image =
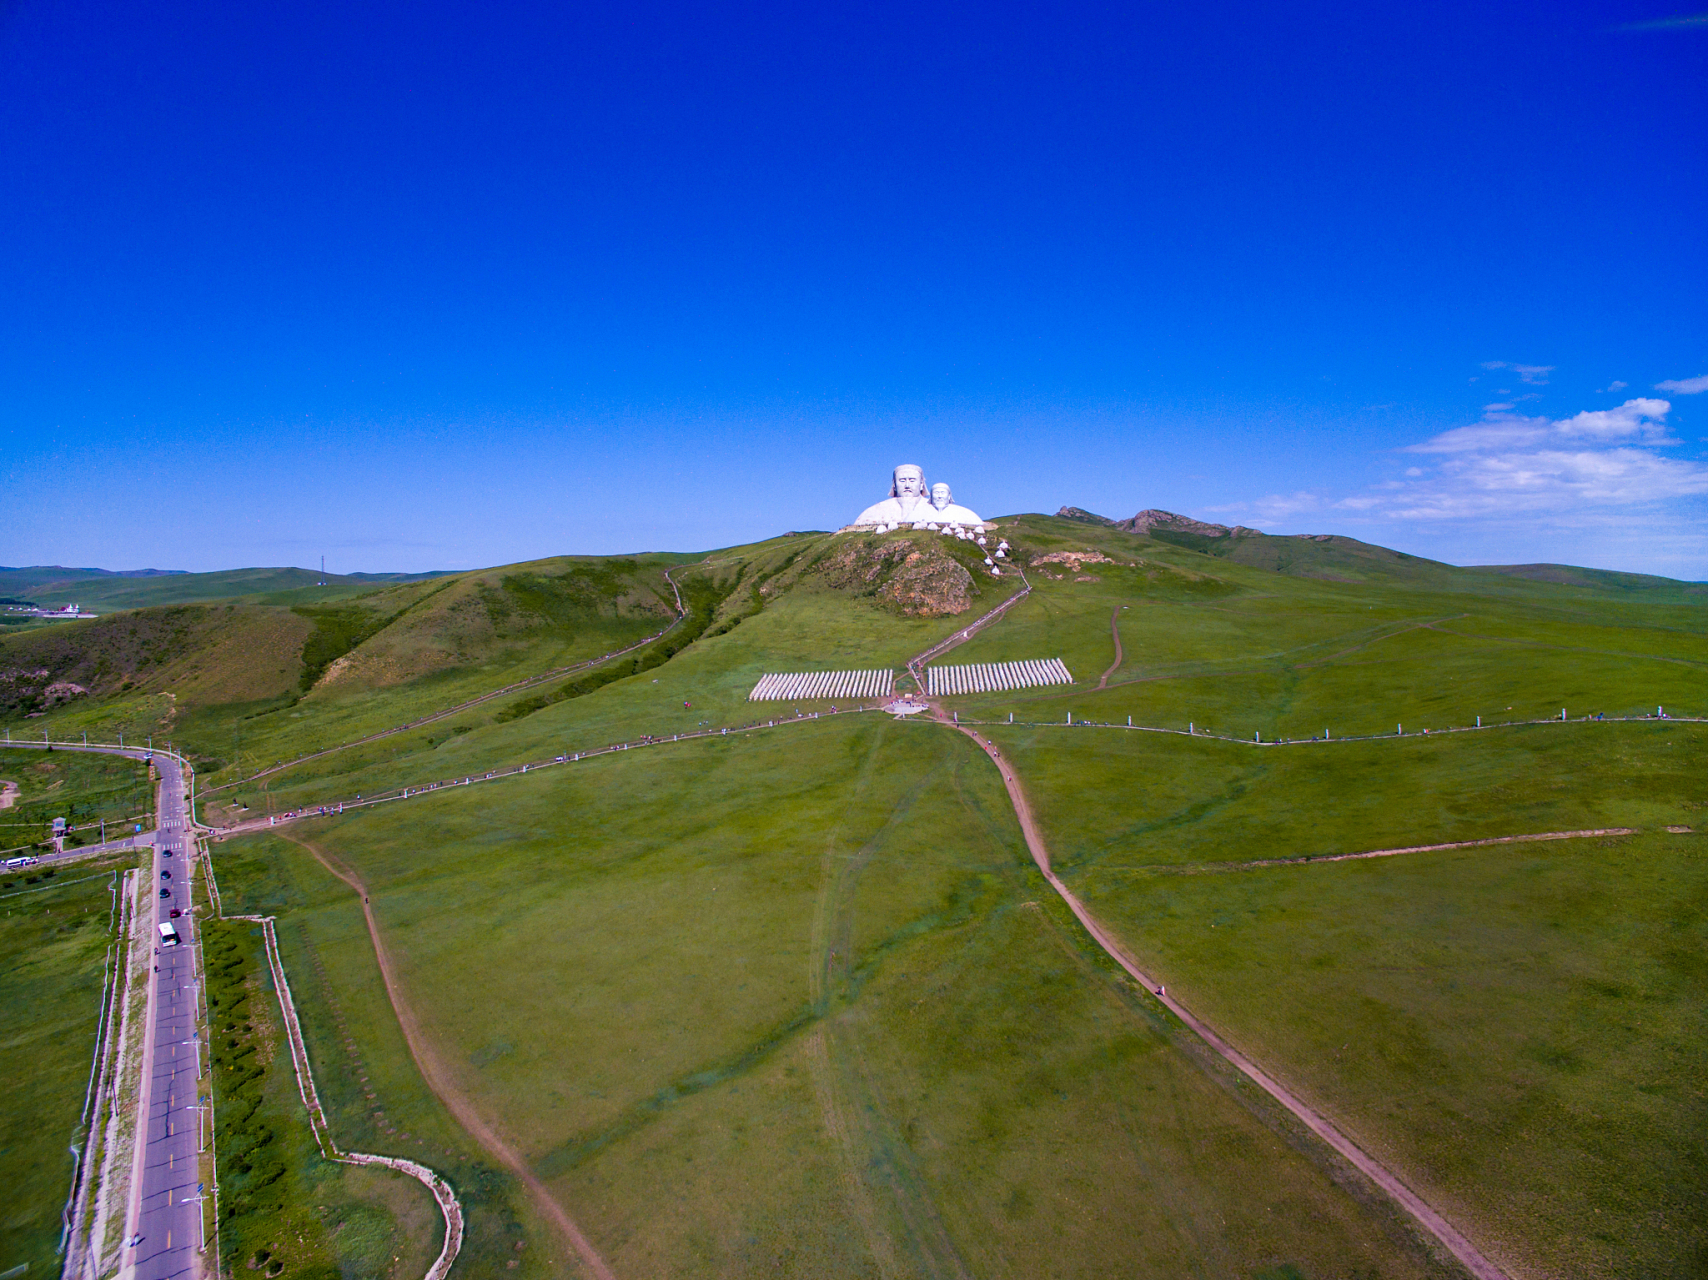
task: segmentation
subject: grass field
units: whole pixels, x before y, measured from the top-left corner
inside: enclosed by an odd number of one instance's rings
[[[48,876],[33,869],[7,876],[0,895],[0,1079],[5,1079],[6,1105],[0,1109],[0,1186],[6,1189],[0,1212],[0,1272],[29,1266],[29,1274],[56,1274],[63,1261],[56,1254],[74,1167],[67,1147],[81,1140],[80,1125],[95,1047],[118,871],[118,863],[100,867],[81,866]]]
[[[1669,834],[1664,828],[1700,826],[1708,805],[1702,725],[1661,723],[1539,726],[1417,740],[1262,748],[1093,729],[992,730],[1025,777],[1059,870],[1144,965],[1234,1043],[1331,1116],[1521,1275],[1684,1275],[1708,1253],[1698,1214],[1705,1111],[1699,1092],[1683,1086],[1707,1061],[1708,873],[1695,835]],[[1340,863],[1242,870],[1245,860],[1323,855],[1525,833],[1621,826],[1644,827],[1641,837],[1496,847]]]
[[[317,1087],[338,1144],[351,1150],[405,1156],[429,1165],[451,1181],[465,1210],[467,1235],[456,1273],[475,1276],[556,1275],[542,1252],[517,1251],[516,1242],[544,1239],[514,1178],[488,1158],[430,1093],[416,1070],[387,999],[355,895],[296,844],[263,836],[216,846],[215,867],[227,913],[278,915],[277,936],[316,1074]],[[426,1207],[410,1210],[431,1219],[410,1238],[425,1234],[435,1245],[416,1272],[425,1270],[443,1234],[442,1220],[419,1184],[410,1183]],[[379,1185],[403,1181],[395,1175],[361,1172]],[[505,1265],[520,1258],[519,1271]]]
[[[273,912],[331,1114],[347,1146],[412,1155],[446,1172],[469,1208],[468,1273],[560,1274],[572,1264],[526,1187],[456,1121],[461,1106],[496,1127],[620,1274],[1391,1276],[1440,1273],[1390,1208],[1167,1019],[1095,949],[1031,866],[995,771],[958,735],[870,712],[616,754],[289,829],[360,875],[450,1104],[427,1087],[386,997],[356,894],[296,842],[251,835],[216,847],[227,910]],[[1703,930],[1697,837],[1663,830],[1701,824],[1704,726],[1665,720],[1584,722],[1583,715],[1708,714],[1708,599],[1693,585],[1539,566],[1512,573],[1456,569],[1345,540],[1153,537],[1030,515],[1004,524],[1034,592],[944,662],[1063,657],[1077,685],[945,700],[944,707],[986,722],[1024,782],[1064,878],[1191,1007],[1395,1168],[1516,1276],[1688,1274],[1705,1256],[1690,1206],[1700,1198]],[[745,701],[765,671],[900,666],[1016,589],[967,561],[980,595],[959,616],[911,617],[847,539],[807,534],[707,556],[540,562],[396,587],[290,615],[311,625],[295,693],[246,703],[192,698],[189,680],[164,680],[56,709],[32,727],[152,714],[205,762],[202,785],[403,722],[660,626],[664,567],[712,610],[703,635],[663,664],[567,700],[520,693],[217,793],[228,814],[280,811],[686,730],[792,717],[796,706]],[[1243,862],[1616,825],[1642,836],[1253,870]],[[1194,737],[1062,724],[1074,719],[1200,730]]]
[[[1664,722],[1519,725],[1470,733],[1354,742],[1302,743],[1269,747],[1093,727],[990,727],[988,731],[1020,769],[1035,809],[1048,828],[1056,869],[1099,889],[1126,872],[1157,866],[1323,855],[1538,832],[1624,826],[1652,827],[1700,821],[1695,808],[1705,797],[1703,762],[1708,726]]]
[[[207,974],[220,1184],[220,1241],[226,1270],[282,1271],[307,1280],[403,1280],[422,1274],[437,1254],[443,1233],[442,1219],[429,1193],[411,1178],[385,1170],[355,1168],[321,1158],[298,1094],[259,926],[242,921],[215,921],[205,924],[202,935]]]
[[[780,1269],[798,1274],[1188,1274],[1425,1275],[1435,1270],[1384,1210],[1340,1189],[1320,1156],[1253,1100],[1173,1043],[1151,1007],[1088,952],[1027,863],[999,785],[971,749],[926,728],[859,719],[817,722],[781,739],[695,743],[517,783],[496,806],[433,798],[406,815],[374,814],[304,832],[361,871],[433,1043],[474,1105],[518,1145],[620,1274],[741,1275]],[[235,841],[217,854],[228,906],[301,898],[305,920],[336,908],[299,884],[312,865],[269,842]],[[353,1035],[385,1110],[428,1148],[456,1149],[396,1041]],[[372,1111],[358,1078],[328,1089],[353,1127]],[[531,1227],[528,1252],[562,1261],[559,1242]],[[372,985],[336,983],[339,1001]]]
[[[13,806],[0,812],[0,847],[14,847],[49,838],[53,817],[64,817],[71,832],[66,844],[92,843],[99,839],[99,822],[117,823],[132,816],[144,821],[154,805],[145,766],[134,760],[74,752],[0,747],[0,778],[19,784]]]
[[[1708,1111],[1700,1087],[1708,1038],[1708,867],[1699,836],[1661,832],[1633,837],[1412,855],[1392,859],[1115,882],[1115,876],[1090,876],[1085,898],[1181,1000],[1327,1113],[1521,1276],[1684,1276],[1708,1266],[1708,1230],[1700,1209],[1708,1192]]]

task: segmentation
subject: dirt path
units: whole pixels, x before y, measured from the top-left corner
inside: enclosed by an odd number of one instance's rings
[[[1388,857],[1414,853],[1442,851],[1508,844],[1633,835],[1638,833],[1638,829],[1618,827],[1514,835],[1455,842],[1328,855],[1309,855],[1238,862],[1179,864],[1155,864],[1129,867],[1105,866],[1101,870],[1147,871],[1162,874],[1204,874]]]
[[[907,662],[907,670],[913,677],[922,696],[927,688],[924,665],[966,642],[975,634],[1002,618],[1009,609],[1031,594],[1032,587],[1023,570],[1016,564],[1015,569],[1022,585],[1020,590],[968,625]]]
[[[367,887],[352,869],[304,838],[277,833],[311,853],[328,870],[351,887],[361,898],[363,912],[388,997],[415,1063],[431,1090],[468,1132],[527,1187],[543,1214],[556,1225],[589,1271],[600,1280],[615,1280],[615,1275],[579,1227],[531,1169],[521,1155],[498,1135],[454,1082],[451,1073],[430,1044],[404,994],[371,909]]]
[[[1109,677],[1121,666],[1124,659],[1122,642],[1118,627],[1119,614],[1122,606],[1116,606],[1111,615],[1110,625],[1114,648],[1114,662],[1102,673],[1096,689],[1106,689]]]
[[[1336,1127],[1240,1053],[1164,991],[1154,979],[1142,972],[1110,933],[1092,915],[1051,869],[1048,851],[1016,774],[994,745],[970,727],[951,726],[977,743],[998,767],[1034,861],[1053,888],[1105,952],[1225,1060],[1269,1094],[1339,1154],[1366,1175],[1462,1263],[1477,1280],[1509,1280],[1505,1274],[1419,1196],[1404,1185],[1391,1171],[1364,1152]],[[943,712],[933,709],[939,720],[944,720]]]
[[[19,784],[11,781],[0,781],[0,811],[9,808],[16,802],[19,792]]]

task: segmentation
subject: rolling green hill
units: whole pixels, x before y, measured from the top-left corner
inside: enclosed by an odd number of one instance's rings
[[[274,912],[328,1100],[347,1143],[428,1160],[470,1193],[467,1275],[562,1275],[566,1248],[536,1195],[563,1206],[618,1274],[1458,1276],[1385,1200],[1237,1077],[1107,960],[1034,867],[991,762],[947,725],[820,702],[749,703],[763,673],[903,666],[1021,589],[1019,573],[990,574],[972,545],[909,532],[790,535],[699,555],[561,558],[357,590],[337,599],[177,604],[0,640],[0,678],[43,695],[42,671],[89,688],[26,721],[31,731],[98,733],[147,721],[199,757],[203,819],[222,825],[466,778],[482,781],[220,840],[213,854],[229,910]],[[1149,514],[1143,528],[1076,513],[999,521],[1032,590],[941,662],[1063,658],[1075,684],[937,700],[989,735],[1015,770],[1059,876],[1167,987],[1432,1202],[1513,1275],[1686,1274],[1708,1247],[1698,1213],[1704,1104],[1684,1083],[1708,1069],[1708,900],[1699,848],[1708,805],[1708,600],[1695,585],[1587,570],[1459,568],[1338,537],[1276,537]],[[375,965],[365,898],[423,1039],[407,1044]],[[1346,854],[1581,830],[1624,833],[1325,862]],[[456,1118],[469,1107],[522,1154],[535,1192]],[[416,1068],[424,1051],[443,1067],[435,1087]]]
[[[408,582],[444,576],[438,573],[412,575],[396,574],[321,575],[302,568],[258,568],[199,573],[151,570],[121,571],[40,566],[29,568],[0,568],[0,596],[25,599],[50,609],[75,602],[90,612],[137,609],[170,604],[239,599],[255,602],[293,604],[335,599],[353,592],[372,590],[376,583]]]

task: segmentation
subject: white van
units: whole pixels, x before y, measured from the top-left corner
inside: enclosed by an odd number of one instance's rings
[[[181,939],[174,925],[169,922],[163,922],[159,924],[160,942],[162,946],[175,946],[180,944]]]

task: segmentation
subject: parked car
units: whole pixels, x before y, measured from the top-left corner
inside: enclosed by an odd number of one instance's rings
[[[169,918],[175,919],[180,917],[182,913],[181,913],[180,909],[174,907],[169,912]]]
[[[163,869],[161,872],[161,878],[164,880],[170,880],[172,876],[170,869]]]
[[[159,895],[160,899],[169,899],[172,895],[170,889],[164,887],[160,890]]]

